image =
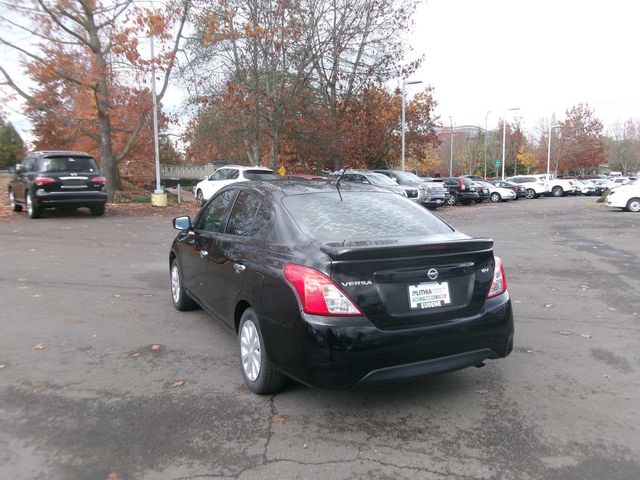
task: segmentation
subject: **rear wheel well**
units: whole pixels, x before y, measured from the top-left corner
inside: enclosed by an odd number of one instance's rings
[[[173,252],[170,253],[169,264],[170,269],[171,267],[171,266],[173,262],[176,257],[175,253]]]
[[[234,313],[234,325],[236,333],[238,332],[240,320],[245,310],[251,307],[251,306],[247,301],[241,300],[236,306]]]

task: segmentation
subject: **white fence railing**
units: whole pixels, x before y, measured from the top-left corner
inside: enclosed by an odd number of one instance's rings
[[[200,180],[212,174],[219,166],[206,164],[208,165],[161,165],[161,179],[187,179]]]

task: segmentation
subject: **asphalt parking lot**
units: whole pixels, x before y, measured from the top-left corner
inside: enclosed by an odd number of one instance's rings
[[[0,479],[110,479],[276,478],[564,479],[639,479],[640,467],[640,215],[607,210],[589,197],[524,200],[507,204],[448,208],[437,213],[466,234],[495,238],[495,251],[504,260],[515,313],[516,331],[515,350],[509,357],[475,368],[429,377],[417,382],[328,392],[293,384],[276,397],[251,395],[242,380],[234,335],[201,311],[179,313],[172,308],[168,278],[168,248],[174,235],[168,217],[60,215],[29,222],[24,214],[0,222],[0,281],[2,288],[0,319]]]

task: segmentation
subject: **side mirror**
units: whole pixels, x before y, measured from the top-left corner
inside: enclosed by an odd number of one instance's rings
[[[189,216],[180,216],[182,217],[177,217],[173,219],[173,227],[178,230],[185,231],[190,230],[191,228],[191,220]]]

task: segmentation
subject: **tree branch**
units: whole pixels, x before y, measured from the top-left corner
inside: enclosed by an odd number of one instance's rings
[[[121,154],[115,157],[115,163],[116,165],[126,157],[129,153],[143,126],[146,121],[147,115],[148,112],[144,111],[140,117],[139,121],[128,140]]]

